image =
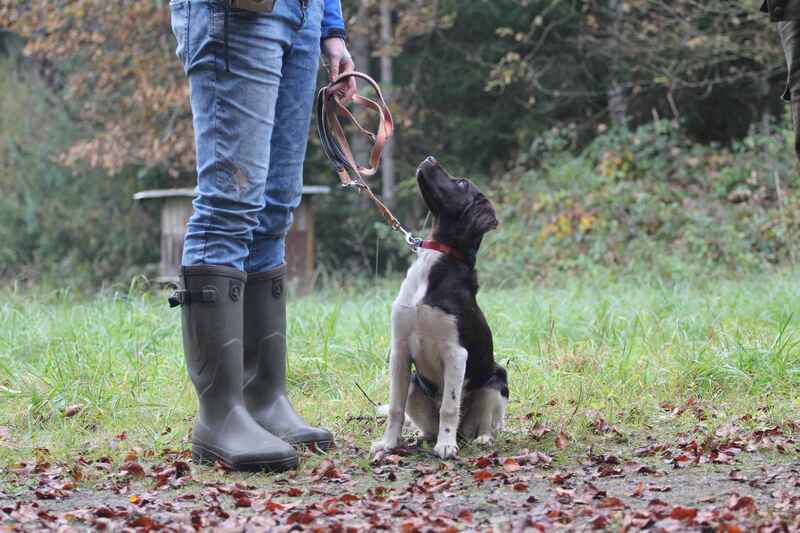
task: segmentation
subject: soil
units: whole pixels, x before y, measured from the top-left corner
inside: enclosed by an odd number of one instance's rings
[[[83,460],[73,464],[51,464],[43,460],[6,470],[0,490],[0,527],[19,531],[110,529],[191,531],[206,528],[241,530],[276,529],[445,531],[494,529],[498,531],[612,529],[671,531],[704,530],[746,531],[754,527],[800,529],[800,458],[792,437],[783,436],[780,446],[742,447],[711,446],[684,457],[693,442],[633,449],[629,446],[599,452],[568,450],[551,455],[533,450],[504,453],[468,450],[456,461],[440,461],[425,450],[407,449],[370,464],[365,450],[346,443],[326,457],[306,452],[299,471],[278,475],[244,475],[215,468],[192,466],[185,451],[141,458],[130,455],[123,464]]]

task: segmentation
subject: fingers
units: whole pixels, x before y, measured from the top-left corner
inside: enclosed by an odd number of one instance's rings
[[[355,66],[343,40],[336,38],[324,40],[323,47],[323,52],[326,56],[328,60],[329,70],[329,80],[330,86],[327,91],[343,103],[349,102],[356,93],[357,88],[355,79],[351,77],[338,83],[333,84],[339,77],[342,74],[354,71]]]
[[[350,101],[357,91],[356,80],[354,77],[350,77],[342,90],[342,98],[346,101]],[[345,73],[352,72],[356,69],[353,61],[349,54],[344,58],[342,72]]]
[[[333,57],[330,62],[329,73],[329,81],[332,82],[337,78],[338,78],[340,65],[340,59],[337,57]]]

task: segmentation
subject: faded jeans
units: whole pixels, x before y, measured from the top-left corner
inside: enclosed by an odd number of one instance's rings
[[[292,212],[299,205],[302,189],[302,169],[305,156],[319,60],[323,0],[277,0],[272,13],[257,13],[232,9],[228,20],[227,69],[225,47],[225,12],[222,0],[172,0],[170,4],[172,29],[177,41],[177,53],[188,76],[197,155],[197,189],[184,243],[182,265],[187,266],[202,264],[227,266],[250,272],[264,272],[281,265],[284,261],[285,237],[292,222]]]

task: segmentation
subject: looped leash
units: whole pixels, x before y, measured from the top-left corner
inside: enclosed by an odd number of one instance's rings
[[[392,117],[379,86],[373,79],[364,73],[352,71],[344,73],[328,85],[321,88],[317,94],[316,103],[316,118],[317,130],[324,153],[330,161],[343,187],[351,187],[366,194],[392,229],[403,234],[405,242],[415,252],[422,241],[405,228],[382,201],[374,194],[363,178],[377,173],[384,147],[392,135],[394,130]],[[362,126],[346,106],[328,89],[349,78],[359,78],[368,83],[374,90],[377,96],[375,100],[356,94],[353,98],[354,103],[375,111],[378,115],[378,128],[374,134]],[[349,119],[360,133],[368,138],[374,144],[370,156],[369,167],[363,167],[356,162],[339,119],[339,115]]]

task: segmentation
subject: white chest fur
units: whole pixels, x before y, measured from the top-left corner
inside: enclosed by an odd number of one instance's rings
[[[410,268],[392,308],[392,319],[394,334],[400,338],[407,339],[409,353],[418,371],[427,379],[436,384],[441,394],[446,370],[460,366],[448,364],[448,359],[464,349],[460,347],[458,331],[455,317],[440,310],[422,303],[428,288],[428,282],[431,269],[441,256],[439,252],[423,249],[418,252],[418,258]]]

